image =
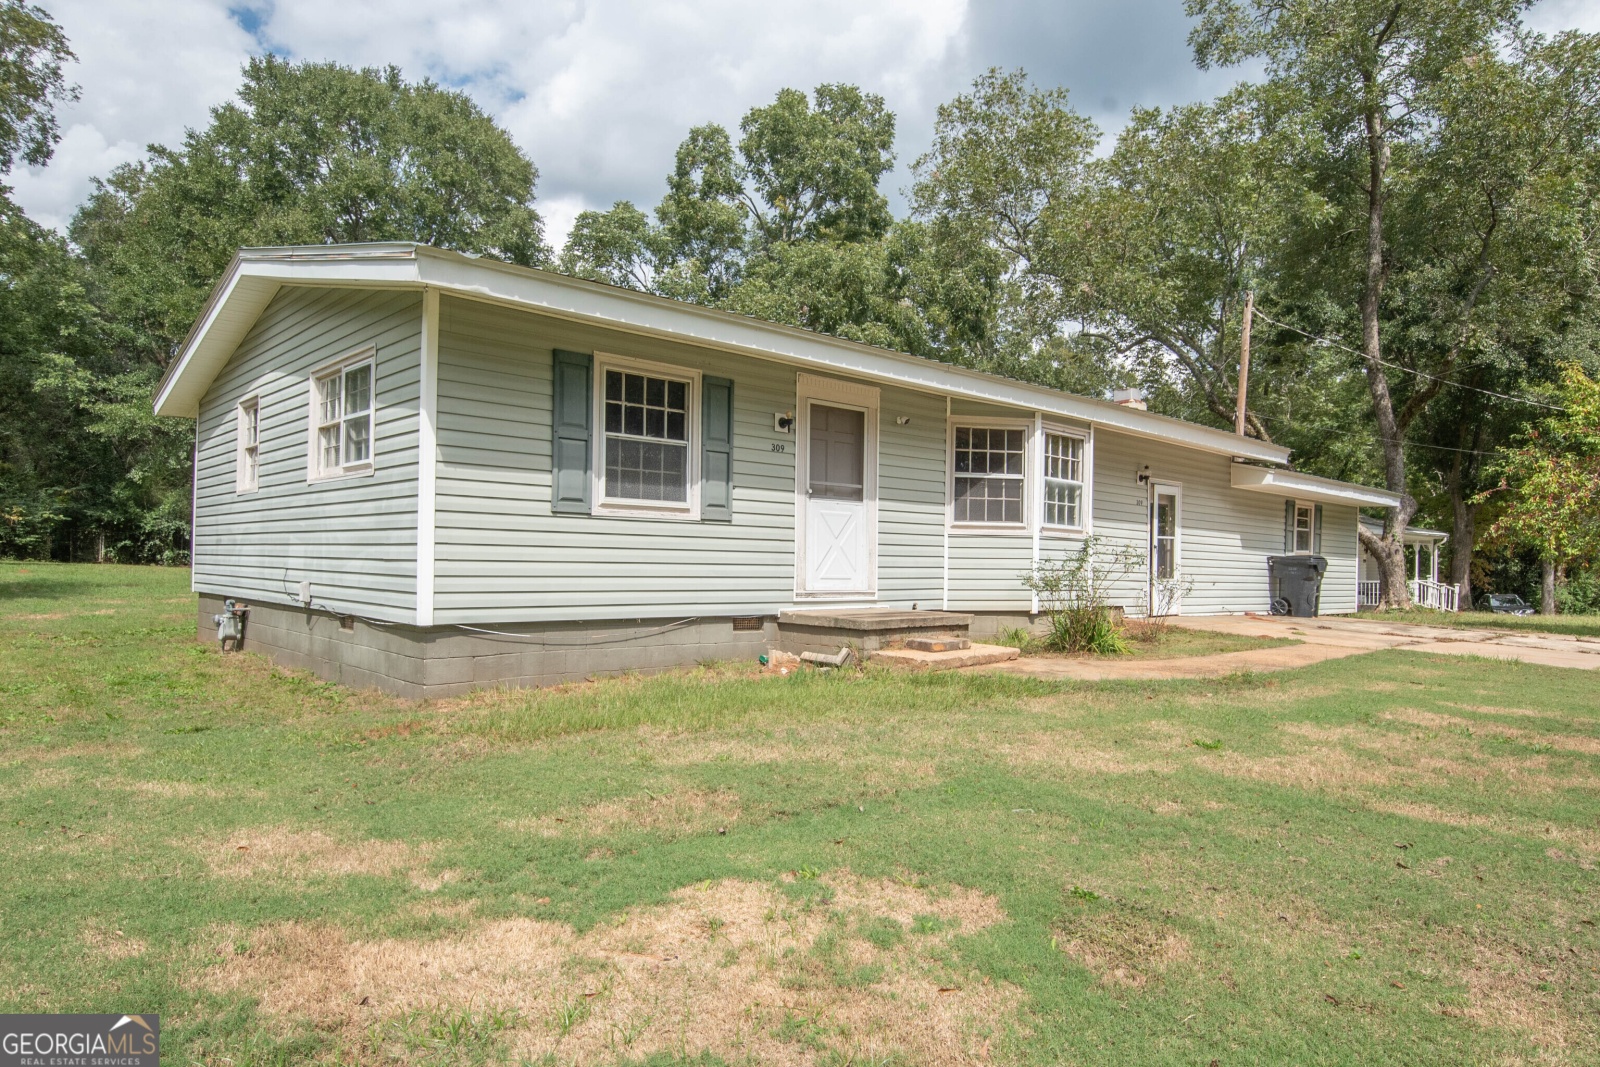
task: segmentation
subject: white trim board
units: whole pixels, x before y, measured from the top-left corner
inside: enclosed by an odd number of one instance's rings
[[[432,626],[435,603],[437,478],[438,446],[437,442],[440,309],[440,295],[436,289],[424,291],[420,351],[420,388],[418,434],[417,501],[416,624],[420,627]]]
[[[1328,479],[1300,472],[1262,467],[1246,464],[1233,464],[1229,470],[1232,488],[1322,503],[1377,507],[1398,507],[1401,495],[1386,490]]]

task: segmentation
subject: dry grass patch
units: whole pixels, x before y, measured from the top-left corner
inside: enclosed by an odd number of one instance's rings
[[[693,833],[708,832],[734,824],[742,814],[742,805],[737,793],[721,790],[682,789],[657,795],[647,792],[546,815],[502,821],[501,825],[506,829],[549,837],[573,835],[600,836],[629,831],[646,832],[669,839]]]
[[[1015,769],[1033,770],[1041,767],[1062,768],[1089,774],[1175,773],[1179,765],[1171,759],[1147,758],[1132,744],[1127,751],[1111,751],[1097,745],[1082,730],[1066,729],[996,737],[990,749]]]
[[[1372,809],[1394,815],[1463,828],[1468,828],[1553,841],[1591,856],[1600,855],[1600,831],[1586,827],[1562,826],[1516,819],[1503,815],[1493,815],[1445,810],[1428,803],[1379,800],[1368,800]]]
[[[913,1064],[946,1065],[988,1063],[999,1027],[1020,1001],[1020,991],[985,981],[948,962],[953,933],[973,933],[1004,919],[994,898],[963,888],[937,894],[887,881],[866,881],[844,873],[822,879],[833,898],[826,903],[796,903],[779,886],[734,880],[680,890],[668,904],[635,909],[582,935],[563,924],[524,919],[490,922],[442,939],[351,941],[337,928],[289,922],[254,931],[216,931],[220,957],[203,977],[207,989],[258,995],[264,1011],[286,1023],[303,1019],[340,1033],[351,1052],[381,1054],[395,1022],[422,1013],[503,1010],[514,1012],[514,1023],[503,1035],[515,1057],[555,1056],[561,1063],[592,1063],[664,1052],[781,1064],[816,1064],[831,1054],[844,1063],[893,1055]]]
[[[1167,926],[1130,910],[1118,908],[1108,912],[1102,911],[1073,920],[1059,931],[1056,942],[1061,951],[1088,969],[1101,984],[1128,989],[1144,989],[1151,981],[1159,981],[1176,965],[1187,961],[1192,953],[1189,938]]]
[[[317,878],[363,875],[386,876],[402,870],[420,872],[430,850],[397,841],[339,839],[320,831],[281,826],[237,831],[224,839],[203,841],[189,845],[203,858],[214,875],[231,878],[273,878],[299,881]]]
[[[118,960],[140,956],[146,951],[147,945],[142,939],[130,937],[120,930],[116,930],[91,922],[82,929],[80,937],[87,950],[93,955],[106,960]]]
[[[1574,1052],[1586,1059],[1594,1051],[1595,1029],[1564,1009],[1557,989],[1568,978],[1563,969],[1537,963],[1512,946],[1473,945],[1472,962],[1461,975],[1469,994],[1465,1017],[1486,1026],[1517,1031],[1533,1043],[1540,1053],[1540,1062],[1572,1063]],[[1584,1046],[1592,1049],[1589,1055],[1579,1052]]]

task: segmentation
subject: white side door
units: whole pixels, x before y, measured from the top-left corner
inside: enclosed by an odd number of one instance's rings
[[[868,495],[868,410],[812,400],[805,404],[806,469],[803,473],[802,515],[804,555],[803,592],[817,594],[872,593],[873,534]]]
[[[1149,575],[1148,608],[1150,616],[1181,614],[1181,486],[1152,482],[1149,499]]]

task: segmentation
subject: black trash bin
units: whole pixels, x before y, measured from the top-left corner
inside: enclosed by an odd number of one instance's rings
[[[1328,566],[1326,558],[1312,555],[1289,555],[1268,557],[1269,577],[1272,594],[1271,609],[1273,613],[1298,617],[1313,617],[1318,614],[1321,580]]]

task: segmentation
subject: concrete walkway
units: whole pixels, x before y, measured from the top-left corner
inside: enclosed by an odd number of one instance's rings
[[[1053,680],[1147,680],[1218,677],[1235,673],[1284,670],[1383,649],[1393,649],[1450,655],[1470,655],[1589,670],[1600,669],[1600,639],[1513,631],[1388,623],[1334,616],[1309,619],[1248,615],[1242,616],[1185,617],[1172,624],[1195,630],[1297,640],[1302,644],[1213,655],[1165,659],[1120,659],[1031,657],[979,668]]]

